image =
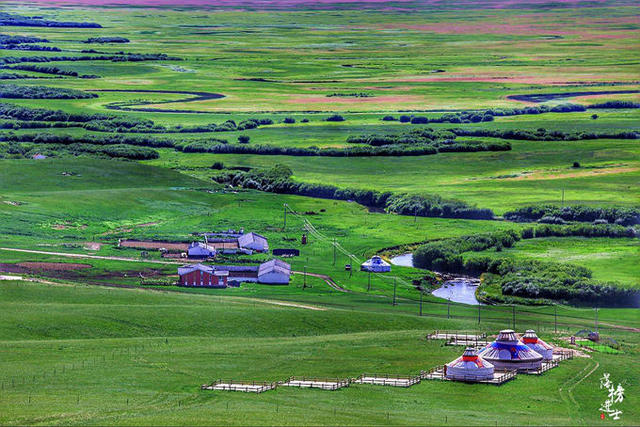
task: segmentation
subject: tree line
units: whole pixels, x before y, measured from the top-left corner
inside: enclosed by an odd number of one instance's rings
[[[3,12],[0,12],[0,26],[12,26],[35,27],[52,27],[75,28],[103,28],[99,23],[85,22],[61,21],[47,20],[40,17],[28,17],[15,14],[11,14]]]
[[[227,184],[238,187],[275,193],[290,194],[329,199],[353,201],[368,207],[382,209],[388,212],[403,215],[454,218],[477,219],[493,219],[493,212],[487,209],[480,209],[457,200],[448,200],[436,195],[427,196],[400,194],[370,190],[347,188],[339,188],[331,185],[295,182],[291,179],[292,173],[291,169],[282,165],[275,165],[272,169],[265,171],[247,171],[225,170],[217,174],[213,179],[220,183]]]
[[[497,252],[512,247],[518,240],[547,237],[593,237],[630,238],[636,235],[633,228],[610,224],[576,224],[571,226],[541,225],[524,229],[520,233],[513,230],[470,235],[430,242],[419,247],[413,254],[413,262],[416,267],[445,272],[477,275],[487,273],[495,274],[485,284],[499,284],[503,294],[531,298],[547,298],[586,303],[592,303],[606,301],[610,304],[618,304],[625,298],[629,296],[628,291],[612,284],[605,284],[590,279],[591,272],[585,268],[556,263],[543,263],[531,260],[509,259],[481,256],[464,257],[463,253],[478,252],[493,249]],[[567,277],[558,274],[563,271],[571,271]],[[568,276],[574,279],[567,280]]]
[[[79,90],[59,88],[43,86],[21,86],[13,84],[0,85],[0,98],[29,99],[84,99],[97,97],[97,95],[87,92]]]
[[[516,222],[531,222],[535,221],[546,222],[554,222],[549,220],[559,219],[560,221],[597,222],[614,223],[619,225],[628,226],[640,224],[640,207],[602,207],[582,205],[575,205],[562,207],[555,205],[541,205],[539,206],[526,206],[504,214],[505,219]]]

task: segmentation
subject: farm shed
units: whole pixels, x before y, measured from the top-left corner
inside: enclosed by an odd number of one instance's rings
[[[179,282],[179,286],[198,287],[226,288],[229,274],[228,270],[217,270],[212,267],[201,264],[178,267]]]
[[[449,379],[461,381],[477,381],[493,379],[494,373],[494,366],[479,356],[475,348],[467,347],[462,356],[445,365],[445,377]]]
[[[198,258],[203,259],[216,256],[216,250],[213,246],[200,242],[194,242],[189,245],[188,250],[188,258]]]
[[[251,232],[242,235],[238,239],[238,246],[243,249],[251,250],[257,252],[268,252],[269,246],[266,238],[256,233]]]
[[[544,341],[539,339],[535,331],[530,329],[526,331],[524,335],[522,340],[524,344],[541,355],[542,355],[545,360],[553,360],[553,347]]]
[[[258,282],[264,284],[289,284],[290,280],[291,268],[289,264],[277,259],[273,259],[260,265],[258,272]]]
[[[543,356],[521,342],[513,330],[502,330],[495,341],[490,344],[479,352],[479,356],[493,365],[496,369],[505,370],[514,370],[523,371],[540,369],[543,361]]]
[[[288,257],[299,256],[301,252],[297,249],[291,248],[281,248],[279,249],[273,249],[272,253],[276,256],[281,256]]]
[[[243,265],[233,266],[213,265],[214,270],[225,270],[229,272],[228,280],[230,283],[253,282],[258,282],[258,275],[259,265]]]
[[[387,272],[391,271],[391,265],[378,256],[373,256],[373,257],[361,264],[361,271],[380,272]]]

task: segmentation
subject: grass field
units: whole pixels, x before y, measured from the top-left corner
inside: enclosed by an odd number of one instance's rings
[[[358,263],[388,247],[415,248],[419,242],[505,230],[522,230],[526,223],[391,215],[351,202],[269,193],[216,184],[212,164],[221,161],[226,168],[270,169],[279,162],[293,169],[293,181],[454,199],[501,214],[522,206],[545,204],[640,207],[640,150],[637,139],[610,138],[536,141],[460,136],[464,142],[510,142],[510,151],[452,152],[424,156],[342,157],[192,153],[157,147],[158,159],[135,162],[84,154],[75,157],[59,147],[5,141],[16,123],[15,135],[44,133],[99,137],[122,133],[90,131],[79,125],[61,129],[0,116],[0,274],[24,276],[24,280],[0,280],[0,424],[5,425],[346,425],[551,425],[638,424],[640,314],[637,308],[593,308],[564,305],[472,306],[450,303],[415,288],[434,276],[423,270],[394,266],[392,273],[371,275],[358,271]],[[1,49],[2,75],[17,73],[31,77],[1,80],[0,85],[45,86],[92,91],[99,97],[80,99],[1,99],[4,103],[76,113],[100,113],[174,128],[259,118],[275,122],[254,129],[223,132],[124,134],[184,141],[221,138],[235,144],[239,136],[250,136],[249,145],[291,148],[349,148],[348,136],[400,134],[423,128],[536,132],[539,128],[568,134],[640,132],[640,108],[624,108],[503,116],[485,122],[413,124],[382,120],[384,116],[416,115],[434,119],[452,111],[531,107],[535,103],[513,100],[513,95],[554,94],[544,104],[593,104],[606,101],[640,101],[639,5],[625,0],[606,0],[592,4],[523,2],[420,2],[405,0],[383,5],[376,2],[227,2],[225,8],[188,0],[180,6],[150,0],[128,7],[85,1],[3,1],[2,12],[51,20],[97,22],[104,28],[2,26],[2,35],[38,37],[59,51]],[[200,385],[218,378],[277,381],[292,375],[354,377],[366,372],[413,374],[456,359],[463,349],[424,339],[426,333],[439,329],[496,332],[512,325],[520,332],[532,327],[549,343],[568,345],[564,338],[588,328],[620,343],[620,354],[594,350],[540,376],[520,376],[503,386],[427,381],[408,389],[357,385],[335,392],[282,388],[259,395],[202,391]],[[301,256],[288,259],[295,273],[289,286],[277,287],[249,284],[227,289],[201,289],[148,285],[140,277],[174,280],[180,260],[168,261],[157,253],[118,247],[118,238],[194,241],[193,233],[239,227],[265,235],[271,248],[289,247],[301,250]],[[523,239],[510,248],[472,254],[571,263],[592,269],[593,278],[639,289],[638,238],[570,238]],[[608,395],[598,384],[604,372],[626,389],[621,421],[600,420],[600,407]],[[90,79],[9,68],[27,64],[98,76]],[[163,53],[180,59],[113,60],[94,57]],[[84,44],[88,37],[125,36],[131,43]],[[267,260],[269,255],[229,257],[228,262]],[[218,99],[190,100],[202,92],[225,95]],[[40,149],[52,154],[42,161],[30,157]],[[302,271],[332,278],[337,290],[318,276],[302,275]],[[345,122],[325,121],[334,112],[343,115]],[[42,60],[91,55],[84,60]]]

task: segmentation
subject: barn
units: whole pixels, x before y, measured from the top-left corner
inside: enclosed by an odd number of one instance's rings
[[[238,246],[243,249],[248,249],[257,252],[268,252],[269,248],[268,243],[266,238],[256,233],[251,232],[242,235],[238,239]]]
[[[273,259],[260,265],[258,272],[258,283],[267,284],[289,284],[291,271],[291,266],[283,261],[277,259]]]
[[[189,245],[188,250],[188,257],[191,258],[204,259],[212,257],[215,257],[216,253],[215,247],[201,242],[194,242]]]
[[[201,264],[196,264],[180,267],[178,268],[179,282],[179,286],[198,287],[226,288],[229,274],[229,271],[225,270],[217,270],[212,267]]]

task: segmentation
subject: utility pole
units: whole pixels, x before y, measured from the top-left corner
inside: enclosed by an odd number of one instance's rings
[[[286,230],[286,226],[287,212],[287,204],[285,203],[283,204],[284,214],[284,218],[283,231]]]
[[[306,271],[306,267],[307,269],[306,265],[302,268],[304,269],[303,278],[303,291],[306,287],[306,278],[307,276]]]
[[[394,306],[397,305],[396,302],[396,278],[394,278],[394,287],[393,300],[393,304]]]
[[[367,291],[369,292],[371,289],[371,272],[369,269],[368,274],[368,286]]]
[[[516,316],[515,305],[512,305],[512,328],[515,332],[516,324]]]
[[[557,305],[554,304],[554,331],[557,335]]]
[[[336,262],[336,238],[334,238],[333,241],[333,266],[335,266]]]
[[[419,316],[422,316],[423,300],[423,293],[421,289],[420,291],[420,297],[419,312]]]

